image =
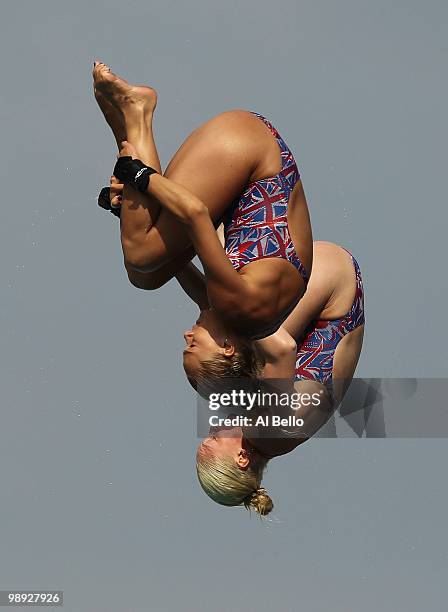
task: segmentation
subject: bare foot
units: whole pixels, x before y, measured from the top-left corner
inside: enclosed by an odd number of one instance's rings
[[[97,102],[104,116],[114,135],[118,148],[120,148],[122,140],[126,140],[126,131],[123,119],[121,114],[95,86],[94,89],[94,94]]]
[[[113,73],[108,66],[101,62],[94,62],[93,76],[95,89],[99,92],[116,108],[123,114],[125,122],[130,119],[143,114],[144,118],[151,117],[156,107],[157,101],[157,92],[152,88],[145,86],[135,86],[130,84]]]

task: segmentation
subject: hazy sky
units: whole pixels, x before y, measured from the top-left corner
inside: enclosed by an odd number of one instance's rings
[[[164,166],[192,128],[229,107],[256,110],[272,121],[295,154],[307,194],[315,237],[338,242],[353,250],[362,268],[366,292],[366,340],[357,375],[367,377],[447,377],[445,308],[448,298],[446,278],[447,5],[444,1],[318,0],[276,2],[231,0],[74,2],[39,0],[3,5],[0,44],[3,195],[0,252],[2,286],[0,375],[3,426],[0,430],[0,589],[63,589],[68,612],[197,612],[288,611],[439,612],[446,610],[448,566],[446,468],[448,452],[447,440],[316,440],[271,463],[264,482],[276,505],[269,521],[262,521],[240,509],[220,508],[201,493],[194,470],[196,438],[195,398],[181,370],[182,333],[196,312],[173,282],[156,293],[135,290],[124,275],[116,218],[96,208],[98,189],[107,183],[115,158],[114,141],[92,98],[91,63],[98,57],[130,81],[152,84],[160,93],[154,132]]]

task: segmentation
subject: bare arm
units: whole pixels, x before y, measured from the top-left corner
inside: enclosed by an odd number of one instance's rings
[[[209,304],[204,274],[190,261],[186,266],[181,269],[176,275],[177,280],[185,292],[198,306],[202,310],[209,309]]]
[[[263,378],[283,378],[292,380],[294,378],[297,347],[295,340],[282,326],[273,334],[255,342],[256,347],[261,353],[264,359],[265,363],[263,371]]]
[[[311,438],[327,421],[333,411],[333,404],[327,391],[321,383],[313,380],[301,380],[295,381],[295,365],[297,346],[288,332],[282,326],[275,334],[256,342],[257,347],[263,354],[266,360],[266,364],[263,371],[263,378],[273,380],[267,381],[271,386],[269,390],[279,393],[288,393],[290,397],[290,405],[296,418],[303,420],[303,424],[289,425],[286,430],[276,426],[271,426],[272,432],[272,437],[259,437],[258,432],[250,428],[243,428],[244,434],[255,448],[269,456],[278,456],[290,452],[296,447]],[[284,417],[289,414],[285,407]]]
[[[305,294],[284,322],[283,326],[288,333],[299,343],[306,329],[311,322],[319,318],[320,314],[328,302],[331,296],[332,290],[330,285],[325,277],[319,273],[317,266],[313,266],[313,271]]]
[[[210,305],[225,313],[231,313],[234,318],[252,316],[265,299],[262,289],[252,276],[240,274],[234,269],[222,245],[216,232],[207,209],[201,202],[197,201],[191,206],[187,228],[196,252],[204,268],[208,296]]]
[[[242,316],[246,313],[253,315],[262,302],[262,290],[257,292],[257,284],[251,276],[240,275],[232,266],[218,237],[207,208],[201,200],[182,186],[169,179],[158,174],[152,174],[146,192],[156,198],[167,211],[185,225],[192,242],[195,251],[199,257],[204,267],[209,303],[219,305],[220,310],[232,313],[234,317]],[[129,231],[130,223],[124,224],[132,237],[137,227],[140,237],[144,232],[145,221],[135,218],[133,226]],[[122,233],[123,250],[126,254],[127,235]],[[145,245],[142,241],[140,249],[145,250]],[[128,262],[128,269],[135,267]],[[121,152],[129,153],[124,148]]]
[[[187,294],[202,309],[209,308],[209,295],[219,301],[222,309],[224,304],[237,315],[237,303],[244,303],[247,307],[250,303],[247,296],[250,290],[249,284],[233,269],[217,234],[207,209],[200,200],[183,187],[160,175],[153,175],[147,192],[159,199],[167,209],[185,224],[193,242],[193,246],[160,269],[153,272],[144,272],[136,269],[124,259],[130,282],[136,287],[144,289],[157,289],[175,275],[180,284]],[[141,233],[145,223],[144,215],[140,219],[131,214],[132,224],[122,224],[133,236],[137,225]],[[194,255],[196,251],[206,270],[205,276],[190,262],[185,265]],[[126,235],[122,232],[122,242],[126,253]]]
[[[300,394],[300,406],[296,413],[298,418],[303,419],[304,424],[301,430],[303,435],[310,439],[328,420],[333,413],[334,409],[334,404],[328,391],[322,383],[314,380],[299,380],[294,382],[294,389],[295,393]]]
[[[233,268],[220,242],[206,206],[197,197],[182,186],[167,178],[158,174],[153,174],[148,185],[147,192],[158,199],[162,205],[180,221],[185,224],[193,243],[193,246],[205,269],[205,275],[209,292],[215,295],[219,285],[220,293],[220,300],[227,296],[240,300],[242,295],[247,294],[247,283]]]

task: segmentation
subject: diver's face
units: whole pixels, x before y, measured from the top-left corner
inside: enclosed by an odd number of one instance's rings
[[[241,427],[211,427],[210,429],[209,436],[202,441],[198,447],[197,452],[198,455],[208,454],[221,456],[232,455],[237,455],[242,446],[242,431]]]
[[[229,351],[230,347],[227,342],[226,334],[226,330],[222,321],[218,315],[212,310],[203,310],[198,319],[191,329],[184,333],[184,337],[187,345],[183,353],[183,363],[187,376],[195,377],[196,372],[198,371],[202,362],[213,358],[220,354],[226,355]]]
[[[255,467],[260,464],[261,456],[257,450],[249,447],[243,436],[242,427],[211,427],[208,437],[200,443],[197,449],[197,461],[199,462],[208,457],[232,458],[236,463],[238,467],[244,470],[250,466]]]

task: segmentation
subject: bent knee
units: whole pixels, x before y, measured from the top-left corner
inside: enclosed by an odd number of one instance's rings
[[[258,160],[260,152],[257,137],[264,134],[264,127],[259,120],[249,111],[241,109],[234,109],[218,114],[195,131],[195,146],[206,145],[209,154],[218,153],[225,160],[227,155],[231,163],[244,163],[250,160],[252,164],[254,159]]]
[[[166,258],[167,254],[165,250],[158,248],[156,241],[149,239],[148,235],[141,239],[129,239],[122,235],[121,240],[125,263],[126,268],[129,268],[138,273],[153,273],[166,263]]]
[[[134,252],[133,253],[125,256],[125,264],[127,269],[131,270],[137,274],[146,274],[146,275],[155,273],[163,264],[163,262],[159,264],[154,258],[154,260],[149,257],[147,252],[142,253]]]
[[[127,271],[129,282],[135,287],[144,290],[155,290],[160,288],[170,279],[165,275],[154,273],[146,273],[140,272],[132,268],[126,263],[125,266]]]

